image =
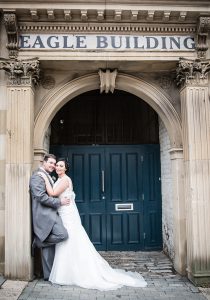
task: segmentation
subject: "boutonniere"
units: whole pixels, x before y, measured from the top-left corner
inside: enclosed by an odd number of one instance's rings
[[[54,176],[51,177],[53,181],[54,182],[58,179]]]

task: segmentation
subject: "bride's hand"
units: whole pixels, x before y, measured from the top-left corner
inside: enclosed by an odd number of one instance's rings
[[[71,200],[69,199],[71,198],[64,196],[66,197],[62,197],[61,200],[61,205],[70,205]]]

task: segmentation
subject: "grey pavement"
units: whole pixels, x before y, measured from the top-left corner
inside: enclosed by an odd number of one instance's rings
[[[169,300],[167,299],[185,300],[189,299],[194,300],[204,300],[208,299],[208,295],[209,289],[200,289],[196,287],[185,277],[181,276],[174,271],[171,261],[161,252],[100,252],[103,257],[109,262],[112,267],[117,268],[122,268],[128,270],[140,272],[144,277],[149,285],[145,288],[139,288],[123,287],[119,290],[102,292],[97,290],[84,289],[76,286],[64,286],[54,285],[41,279],[38,279],[28,283],[18,298],[18,300],[45,300],[49,299],[54,300],[103,300],[109,300],[113,299],[118,300],[134,300],[138,299],[145,300]],[[1,298],[0,294],[0,300],[15,299],[13,298]]]

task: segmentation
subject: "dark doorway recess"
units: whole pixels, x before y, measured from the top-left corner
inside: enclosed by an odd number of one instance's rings
[[[101,94],[97,89],[80,95],[69,102],[61,108],[52,121],[51,126],[51,145],[94,145],[147,144],[159,144],[158,119],[158,115],[148,104],[134,95],[124,92],[116,90],[113,94]]]
[[[69,176],[73,179],[77,205],[83,225],[95,247],[99,250],[117,250],[126,251],[147,250],[156,250],[162,248],[162,221],[160,173],[160,157],[158,115],[148,104],[134,95],[117,90],[112,94],[101,94],[97,89],[80,95],[70,101],[58,111],[51,123],[51,129],[50,152],[59,157],[66,157],[70,164]]]

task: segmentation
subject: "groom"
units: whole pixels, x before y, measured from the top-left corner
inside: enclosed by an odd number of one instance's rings
[[[50,197],[47,193],[44,179],[37,172],[42,172],[46,174],[52,186],[53,186],[53,181],[49,174],[55,169],[56,161],[56,157],[52,154],[45,154],[42,165],[39,169],[34,172],[30,179],[30,190],[32,202],[32,211],[33,229],[35,237],[32,246],[33,250],[36,247],[41,248],[42,265],[43,269],[44,280],[48,280],[52,267],[54,258],[55,248],[55,244],[63,241],[67,239],[68,235],[67,231],[63,225],[62,221],[60,217],[57,212],[57,209],[62,205],[70,205],[70,199],[64,198]]]

